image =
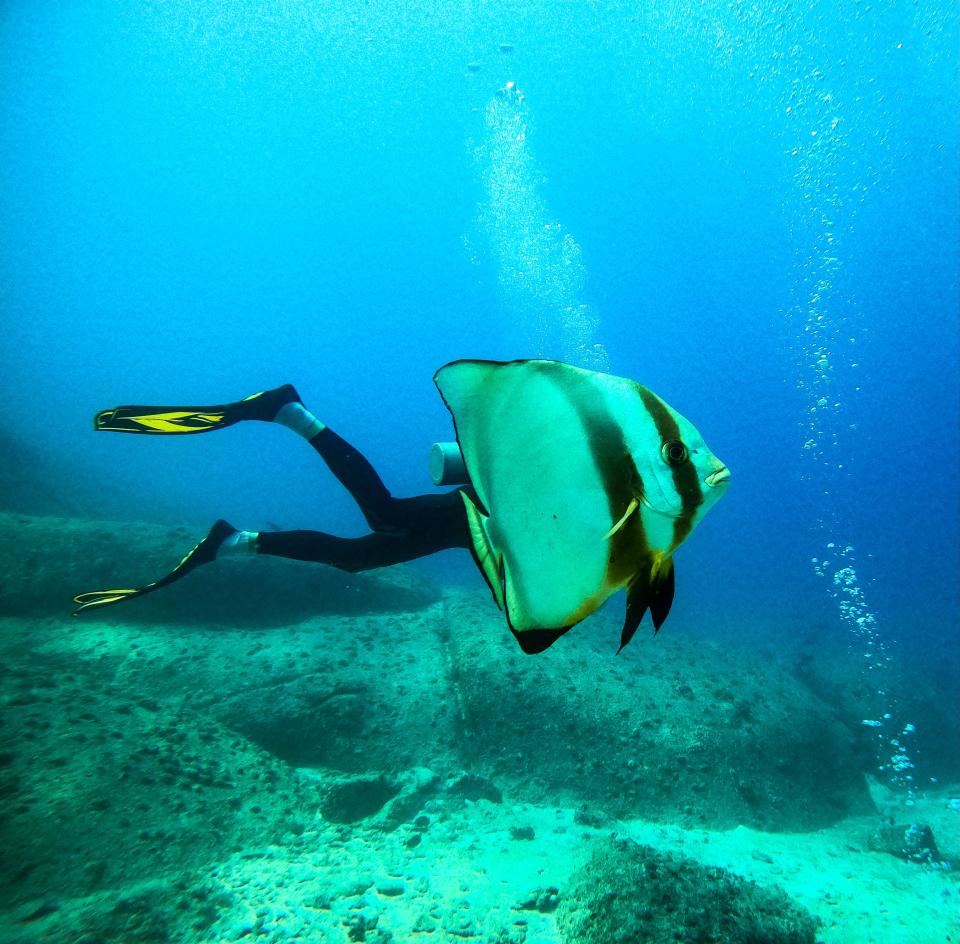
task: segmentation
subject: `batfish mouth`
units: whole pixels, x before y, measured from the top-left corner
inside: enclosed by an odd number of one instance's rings
[[[731,475],[730,470],[724,466],[710,474],[705,478],[705,482],[709,487],[714,488],[728,485],[731,479]]]

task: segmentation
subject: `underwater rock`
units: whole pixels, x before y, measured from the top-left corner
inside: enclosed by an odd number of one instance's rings
[[[925,824],[908,824],[883,826],[870,835],[867,844],[871,851],[882,852],[904,860],[927,865],[938,865],[943,862],[930,826]]]
[[[514,910],[525,910],[536,911],[540,913],[551,913],[556,910],[559,904],[559,889],[555,886],[549,886],[545,888],[536,888],[524,899],[514,906]]]
[[[315,786],[303,783],[292,770],[205,717],[181,713],[183,702],[146,708],[137,703],[130,713],[116,712],[125,703],[114,683],[116,665],[107,660],[79,660],[69,654],[26,649],[20,639],[11,639],[0,655],[8,671],[3,735],[21,746],[3,773],[17,789],[4,808],[3,846],[7,855],[0,856],[0,905],[17,905],[52,893],[61,899],[75,899],[123,886],[129,877],[165,873],[173,867],[188,872],[220,857],[225,849],[266,845],[280,839],[290,818],[312,820],[320,798]],[[56,623],[49,630],[51,640],[63,634]],[[57,923],[56,914],[36,921]],[[120,935],[99,940],[133,940]],[[71,940],[67,934],[52,939]]]
[[[204,882],[191,887],[184,883],[151,880],[121,887],[30,919],[27,926],[35,936],[24,936],[23,941],[70,941],[79,944],[100,944],[104,942],[122,942],[126,944],[165,944],[182,939],[172,929],[188,927],[197,934],[199,939],[206,939],[205,931],[217,920],[222,909],[230,904],[229,897],[208,887]]]
[[[594,811],[584,805],[577,808],[574,814],[574,823],[594,829],[601,829],[608,825],[611,821],[609,816],[602,811]]]
[[[375,887],[378,894],[388,897],[398,897],[404,895],[407,889],[405,883],[398,879],[386,878],[377,882]]]
[[[330,823],[353,823],[374,816],[399,792],[399,785],[384,776],[345,779],[330,786],[321,804],[321,813]]]
[[[352,942],[361,942],[377,940],[389,940],[389,937],[385,938],[378,934],[374,937],[379,921],[379,915],[373,914],[357,913],[342,921],[347,930],[347,939]]]
[[[439,788],[439,778],[427,768],[416,768],[396,775],[379,774],[356,777],[346,777],[309,771],[300,771],[316,782],[326,784],[321,788],[322,798],[320,812],[329,823],[348,824],[362,821],[390,833],[406,823],[416,832],[423,832],[429,822],[428,818],[417,815]]]
[[[719,868],[702,866],[691,859],[625,840],[604,840],[597,846],[589,862],[564,893],[557,917],[563,941],[572,944],[610,944],[613,940],[629,944],[667,944],[721,941],[725,944],[814,944],[817,920],[788,897],[779,887],[761,887]]]
[[[464,800],[475,801],[482,799],[495,803],[502,803],[503,799],[502,791],[488,778],[475,774],[465,774],[448,782],[446,789],[448,795],[452,797],[459,797]]]
[[[442,622],[442,612],[439,605],[421,613],[392,616],[325,617],[295,628],[256,633],[254,645],[235,656],[190,667],[196,678],[193,706],[209,710],[220,722],[288,764],[303,768],[320,768],[351,774],[408,771],[428,760],[433,764],[455,761],[455,709],[447,695],[443,654],[436,627]]]
[[[528,825],[514,825],[509,827],[509,833],[512,840],[519,841],[533,841],[535,838],[535,831],[533,827]]]
[[[427,768],[416,768],[399,774],[398,780],[400,787],[399,793],[387,804],[384,810],[383,823],[386,830],[391,831],[412,820],[413,828],[419,831],[425,830],[430,821],[425,817],[417,816],[427,801],[439,789],[439,778]]]
[[[454,938],[469,938],[477,936],[480,931],[480,927],[468,901],[464,899],[454,908],[448,910],[442,919],[442,926],[446,934]]]
[[[442,917],[438,914],[430,912],[422,912],[417,917],[412,926],[412,931],[417,934],[433,934],[439,929]]]
[[[357,774],[377,766],[377,757],[358,757],[357,745],[365,740],[368,730],[380,713],[380,702],[366,684],[340,683],[340,672],[332,671],[328,680],[310,672],[299,678],[277,680],[278,684],[269,684],[275,673],[267,669],[262,688],[227,694],[216,711],[222,722],[285,762],[298,767],[325,766]],[[350,677],[353,672],[344,672],[343,677]]]
[[[344,614],[383,613],[418,610],[436,601],[438,595],[411,569],[400,566],[368,574],[347,574],[328,567],[261,557],[219,562],[200,568],[186,579],[158,592],[97,613],[95,619],[107,622],[239,626],[278,626],[299,622],[321,613]],[[167,574],[203,536],[209,525],[172,528],[141,522],[106,522],[72,518],[40,517],[0,512],[0,571],[5,575],[0,587],[0,616],[66,616],[74,609],[71,599],[75,593],[112,587],[140,586]]]
[[[543,804],[587,805],[593,814],[653,819],[714,828],[731,828],[740,824],[771,831],[804,831],[828,826],[848,815],[874,812],[854,745],[857,734],[837,719],[836,712],[784,669],[746,649],[723,648],[673,632],[644,640],[614,657],[621,626],[613,613],[600,612],[540,656],[525,656],[506,632],[496,630],[494,617],[466,597],[448,597],[448,621],[458,629],[449,638],[452,683],[460,716],[457,747],[478,773],[497,780],[508,795]]]
[[[362,874],[346,877],[341,884],[333,891],[332,897],[336,899],[345,899],[360,898],[369,889],[374,886],[375,880],[372,875]]]

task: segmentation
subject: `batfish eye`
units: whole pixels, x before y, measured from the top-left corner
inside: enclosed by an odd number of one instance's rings
[[[681,441],[672,441],[666,443],[662,446],[661,453],[664,460],[672,467],[678,467],[687,461],[689,453],[686,447]]]

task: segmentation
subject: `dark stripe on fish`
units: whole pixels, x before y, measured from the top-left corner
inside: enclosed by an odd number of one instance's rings
[[[576,412],[588,444],[593,464],[607,497],[611,523],[620,519],[633,499],[642,500],[644,489],[642,478],[629,451],[622,427],[601,398],[597,397],[592,375],[583,377],[583,383],[570,384],[571,374],[558,371],[552,361],[539,365],[541,375],[555,385]],[[637,572],[637,562],[650,555],[641,516],[638,509],[610,539],[605,585],[621,586]],[[596,607],[596,601],[585,601],[585,607]]]
[[[635,578],[636,573],[649,567],[650,550],[645,533],[641,509],[637,506],[626,523],[611,537],[606,580],[608,585],[621,586]],[[630,493],[630,498],[642,502],[644,493],[643,480],[624,442],[625,457]]]
[[[693,517],[696,510],[703,502],[703,498],[696,469],[692,461],[689,459],[678,466],[671,467],[674,485],[682,504],[681,515],[674,519],[674,533],[671,551],[680,545],[691,532],[693,525]],[[683,442],[677,423],[661,400],[644,387],[638,385],[638,391],[647,410],[653,419],[661,441],[661,449],[669,442]]]
[[[537,365],[538,373],[553,384],[576,412],[588,444],[594,468],[607,496],[612,521],[618,520],[633,497],[625,487],[625,482],[616,472],[621,469],[624,457],[628,455],[627,447],[618,424],[590,383],[570,384],[571,374],[557,371],[552,361]]]

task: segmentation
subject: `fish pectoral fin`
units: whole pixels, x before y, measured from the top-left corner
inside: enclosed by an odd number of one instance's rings
[[[650,570],[638,573],[628,587],[626,615],[622,631],[618,654],[632,639],[648,608],[654,624],[655,636],[669,614],[673,600],[675,587],[673,562],[671,556],[663,559]]]
[[[624,526],[631,515],[638,507],[640,503],[635,496],[629,503],[626,510],[619,520],[606,532],[603,539],[608,540],[620,530]]]

